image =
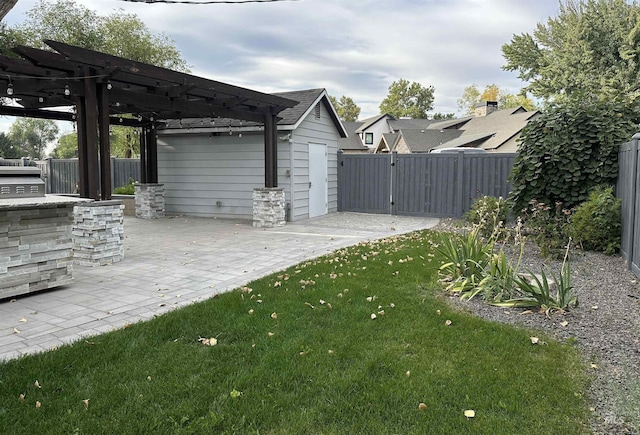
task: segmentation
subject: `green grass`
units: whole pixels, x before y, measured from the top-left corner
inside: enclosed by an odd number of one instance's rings
[[[541,337],[549,344],[532,346],[529,331],[488,322],[451,309],[441,297],[435,281],[440,260],[434,257],[432,233],[424,232],[349,248],[252,283],[248,289],[235,291],[154,319],[49,352],[0,364],[0,433],[64,434],[285,433],[371,433],[506,434],[587,433],[586,376],[575,348]],[[197,340],[201,337],[217,337],[217,346],[206,346]],[[475,409],[476,417],[468,420],[462,412]],[[419,411],[421,401],[428,409]],[[88,410],[82,403],[89,398]]]

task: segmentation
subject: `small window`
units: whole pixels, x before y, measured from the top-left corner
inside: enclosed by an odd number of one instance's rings
[[[365,144],[368,145],[373,145],[373,133],[368,132],[366,133],[365,134]]]
[[[319,102],[315,107],[315,117],[316,119],[320,119],[321,117],[321,110]]]

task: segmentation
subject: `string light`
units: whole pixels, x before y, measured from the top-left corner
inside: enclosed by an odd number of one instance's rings
[[[7,87],[6,94],[10,96],[13,95],[14,91],[13,88],[13,84],[11,83],[9,83]]]
[[[111,83],[109,79],[107,82],[106,88],[108,89],[106,90],[111,90],[113,87],[112,83]]]
[[[70,94],[70,89],[68,85],[65,85],[64,92],[65,96],[69,96]]]

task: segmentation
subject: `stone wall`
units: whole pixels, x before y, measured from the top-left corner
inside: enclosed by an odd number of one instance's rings
[[[148,219],[153,219],[160,218],[165,216],[165,207],[164,184],[150,184],[135,184],[135,215],[137,218]]]
[[[30,207],[6,209],[0,209],[0,299],[47,289],[70,283],[72,279],[73,245],[71,231],[73,220],[72,216],[73,204],[59,204],[34,208]]]
[[[73,227],[74,264],[86,266],[96,266],[115,263],[124,259],[124,247],[123,243],[124,237],[124,206],[121,201],[112,200],[110,201],[100,201],[79,205],[74,208]]]
[[[253,227],[264,227],[269,228],[283,226],[285,225],[285,194],[283,188],[255,188],[253,192]]]

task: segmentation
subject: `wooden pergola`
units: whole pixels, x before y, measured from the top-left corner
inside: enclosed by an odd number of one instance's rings
[[[0,105],[0,115],[6,115],[72,121],[77,121],[80,196],[97,200],[111,200],[111,179],[109,129],[110,124],[140,127],[141,183],[158,183],[156,127],[161,120],[189,118],[229,118],[263,123],[265,148],[265,187],[277,187],[277,114],[286,108],[296,106],[295,101],[235,86],[54,41],[44,42],[55,51],[46,51],[20,45],[11,49],[22,58],[0,56],[0,96],[14,98],[22,107]],[[63,112],[50,109],[63,106],[75,106],[75,113]],[[123,114],[132,114],[134,118],[122,117]]]

